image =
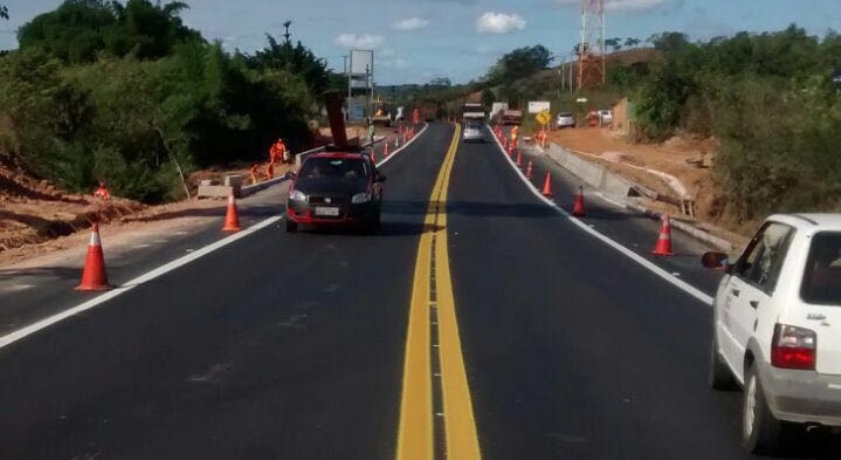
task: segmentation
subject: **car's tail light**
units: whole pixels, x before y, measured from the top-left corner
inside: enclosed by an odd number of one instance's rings
[[[777,323],[775,327],[771,350],[771,364],[775,367],[788,369],[809,370],[815,370],[817,340],[815,332],[808,329]]]

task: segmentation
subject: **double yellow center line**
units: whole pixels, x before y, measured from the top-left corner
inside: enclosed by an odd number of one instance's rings
[[[455,132],[433,189],[424,221],[424,230],[420,238],[413,285],[406,348],[397,453],[397,460],[438,460],[442,453],[435,450],[439,442],[434,433],[443,433],[446,459],[465,460],[477,460],[481,458],[472,405],[459,335],[449,264],[446,223],[446,206],[448,185],[460,139],[461,126],[456,124]],[[435,430],[442,425],[444,430]]]

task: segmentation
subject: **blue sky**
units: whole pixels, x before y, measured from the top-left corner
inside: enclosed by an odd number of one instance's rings
[[[192,7],[181,15],[190,27],[200,30],[207,39],[223,39],[226,48],[251,52],[265,45],[265,32],[280,36],[284,20],[292,20],[293,40],[299,40],[326,59],[334,69],[343,70],[343,56],[352,47],[374,48],[375,52],[375,78],[378,84],[424,83],[436,77],[448,77],[458,84],[480,76],[503,54],[515,48],[541,43],[556,54],[568,54],[579,37],[580,0],[189,0],[185,1]],[[841,30],[841,11],[838,0],[605,0],[608,8],[606,21],[607,37],[632,37],[643,39],[663,31],[681,31],[698,40],[743,30],[758,32],[781,30],[793,21],[815,34],[822,34],[829,29]],[[0,49],[16,48],[15,30],[38,14],[55,9],[62,0],[0,0],[9,7],[11,21],[0,21]]]

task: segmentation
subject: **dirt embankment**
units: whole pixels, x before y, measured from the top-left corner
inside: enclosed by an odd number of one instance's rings
[[[631,180],[665,195],[677,197],[674,187],[669,185],[662,177],[646,169],[657,171],[673,176],[679,180],[689,197],[696,199],[696,216],[699,221],[713,223],[735,234],[727,235],[741,241],[746,235],[745,227],[722,220],[722,200],[713,180],[710,167],[714,161],[717,144],[715,140],[709,139],[700,140],[675,137],[662,144],[635,144],[626,140],[619,132],[593,126],[553,131],[549,137],[550,141],[557,143],[590,160],[594,161]],[[648,204],[658,210],[673,213],[679,213],[679,207],[660,202]]]

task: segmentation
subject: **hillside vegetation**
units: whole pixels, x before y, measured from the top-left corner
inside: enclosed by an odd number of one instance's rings
[[[19,48],[0,56],[0,114],[12,128],[0,131],[0,155],[12,156],[30,172],[72,191],[90,191],[98,180],[107,180],[113,194],[149,203],[168,201],[185,195],[183,178],[196,168],[263,157],[272,141],[282,135],[293,148],[303,148],[310,140],[308,117],[332,79],[325,63],[300,43],[278,42],[268,35],[266,48],[252,55],[225,52],[219,43],[208,43],[199,33],[184,26],[178,14],[188,5],[178,2],[163,4],[146,0],[129,0],[125,3],[97,0],[67,0],[55,10],[34,18],[18,30]]]
[[[568,75],[570,65],[550,69],[542,53],[532,52],[536,47],[522,48],[503,56],[485,77],[466,86],[451,89],[451,95],[481,94],[482,101],[489,106],[494,100],[505,100],[523,109],[527,100],[551,100],[556,111],[603,108],[627,96],[634,103],[638,142],[661,142],[675,135],[716,139],[719,146],[712,171],[717,190],[713,208],[708,217],[733,223],[732,228],[746,228],[770,213],[796,211],[841,211],[838,195],[841,183],[841,85],[832,78],[841,76],[841,35],[831,31],[821,37],[810,35],[803,29],[793,25],[784,30],[759,34],[744,32],[707,41],[692,42],[683,33],[667,32],[633,44],[645,44],[645,48],[625,50],[608,56],[607,86],[597,90],[563,91],[561,74]],[[589,101],[584,108],[574,101],[585,96]]]

